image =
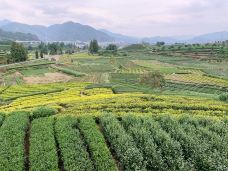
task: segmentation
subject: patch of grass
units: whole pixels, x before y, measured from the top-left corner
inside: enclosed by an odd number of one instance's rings
[[[45,73],[49,73],[55,71],[55,70],[46,66],[47,67],[41,66],[43,67],[39,67],[35,66],[37,67],[30,67],[23,69],[19,70],[21,71],[19,72],[25,76],[29,76],[44,75]]]
[[[53,68],[67,74],[72,75],[76,77],[79,77],[87,75],[85,74],[80,72],[67,68],[62,67],[52,66]]]

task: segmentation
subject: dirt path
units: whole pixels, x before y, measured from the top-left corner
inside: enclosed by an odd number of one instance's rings
[[[26,84],[43,84],[47,83],[62,82],[67,82],[73,79],[74,78],[70,76],[62,73],[45,73],[44,76],[33,76],[25,77],[23,78]]]

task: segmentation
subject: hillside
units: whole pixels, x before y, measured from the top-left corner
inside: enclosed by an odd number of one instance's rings
[[[16,33],[4,31],[0,29],[0,41],[9,40],[16,41],[14,40],[27,41],[37,41],[39,40],[37,36],[29,33],[25,33],[15,32]]]
[[[224,41],[228,39],[228,32],[226,31],[216,32],[205,34],[193,36],[190,35],[186,36],[158,36],[139,38],[111,32],[111,31],[103,29],[98,30],[90,26],[72,22],[67,22],[60,24],[56,24],[48,26],[48,27],[40,25],[30,25],[16,22],[12,22],[8,20],[0,21],[0,29],[6,31],[13,32],[30,33],[34,35],[37,35],[40,40],[45,41],[89,41],[93,39],[96,39],[101,42],[110,42],[114,41],[124,43],[138,43],[142,41],[147,42],[153,44],[163,41],[167,44],[182,43],[204,43],[220,41]]]
[[[203,51],[211,48],[211,45],[188,47],[178,45],[172,46],[155,46],[135,44],[120,50],[110,56],[91,54],[87,52],[50,56],[56,60],[50,61],[44,59],[32,60],[0,67],[0,160],[0,170],[46,170],[50,171],[65,170],[76,171],[80,170],[97,171],[162,170],[188,170],[200,171],[215,170],[226,171],[227,165],[228,144],[227,137],[228,105],[226,101],[228,86],[228,80],[223,77],[228,75],[228,61],[222,56],[218,56],[205,51],[206,55],[201,58],[196,58],[192,55],[184,56],[180,51],[186,53],[194,48]],[[157,71],[163,73],[166,83],[162,89],[158,89],[146,84],[142,84],[139,80],[144,73]],[[170,55],[171,51],[180,55]],[[214,49],[220,48],[218,44]],[[224,52],[228,48],[224,46]]]
[[[23,24],[15,22],[10,23],[2,26],[1,28],[6,31],[16,32],[29,33],[37,35],[40,40],[46,41],[89,41],[93,39],[97,39],[97,40],[102,42],[107,41],[113,41],[113,38],[102,32],[91,27],[86,25],[82,25],[78,23],[71,22],[67,22],[62,24],[58,24],[52,25],[48,27],[37,25],[31,25]]]
[[[129,43],[135,43],[140,42],[140,38],[133,37],[120,34],[111,32],[107,30],[103,29],[99,30],[107,34],[113,38],[116,42]]]
[[[149,43],[154,44],[156,44],[156,42],[160,42],[162,41],[166,43],[167,44],[184,43],[202,43],[200,44],[215,42],[220,41],[224,41],[228,40],[228,33],[227,31],[223,31],[221,32],[216,32],[205,34],[194,36],[171,36],[167,37],[163,36],[159,36],[143,38],[142,40]]]
[[[224,41],[228,40],[228,31],[225,31],[221,32],[217,32],[205,34],[197,36],[191,39],[189,42],[194,43],[205,43],[219,41]]]

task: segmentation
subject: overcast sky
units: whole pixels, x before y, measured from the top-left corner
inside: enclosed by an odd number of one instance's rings
[[[33,0],[0,0],[0,20],[5,19],[31,24],[50,25],[56,23],[62,23],[68,21],[72,21],[84,24],[90,25],[96,28],[103,28],[111,31],[128,35],[141,37],[148,36],[153,36],[194,35],[205,33],[228,30],[228,0],[148,0]]]

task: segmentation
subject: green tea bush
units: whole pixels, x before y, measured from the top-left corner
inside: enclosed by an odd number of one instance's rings
[[[187,133],[191,132],[195,138],[194,140],[198,143],[196,144],[199,145],[200,143],[200,147],[197,152],[200,153],[201,153],[203,159],[201,162],[203,163],[199,163],[199,170],[219,170],[223,171],[228,169],[227,165],[228,161],[227,157],[227,150],[221,153],[221,150],[218,150],[219,146],[225,141],[219,142],[222,139],[218,139],[215,137],[214,141],[204,133],[201,133],[202,130],[198,130],[195,126],[187,124],[182,124],[184,125],[181,125],[185,132],[186,133]],[[223,149],[226,148],[227,144],[227,142],[226,141],[226,145],[224,145]],[[217,144],[218,142],[218,146]]]
[[[143,156],[140,151],[137,147],[132,137],[126,133],[126,132],[115,117],[110,115],[103,115],[100,120],[106,137],[110,143],[111,144],[111,148],[115,151],[119,159],[125,170],[129,171],[134,170],[145,170],[146,166]]]
[[[158,122],[156,122],[153,118],[145,117],[143,118],[142,119],[142,127],[146,128],[149,132],[151,136],[154,140],[154,142],[158,147],[158,148],[161,152],[164,163],[167,164],[168,168],[168,170],[189,170],[189,164],[184,160],[183,153],[180,143],[172,138],[166,131],[162,130],[162,129]]]
[[[14,112],[9,115],[11,116],[6,117],[4,122],[0,130],[0,170],[4,171],[7,170],[13,170],[22,171],[24,168],[24,140],[25,132],[27,129],[29,121],[28,112]]]
[[[0,112],[0,126],[1,126],[4,120],[5,114],[2,112]]]
[[[33,118],[31,119],[34,119],[42,117],[46,117],[54,115],[57,113],[57,110],[53,108],[46,106],[41,106],[43,107],[39,107],[35,109],[32,113],[31,117]]]
[[[54,67],[53,68],[58,70],[64,73],[75,76],[76,77],[86,76],[84,75],[86,74],[73,70],[68,68]]]
[[[56,147],[55,143],[54,132],[53,128],[54,120],[53,118],[40,118],[32,121],[32,124],[30,136],[30,151],[29,155],[30,165],[30,170],[32,171],[51,170],[55,171],[59,170],[58,167],[58,160]]]
[[[89,155],[87,151],[78,129],[76,129],[77,121],[78,120],[72,117],[66,117],[64,118],[58,118],[56,119],[55,128],[56,138],[59,144],[59,147],[62,155],[62,159],[64,163],[64,168],[65,170],[74,171],[84,170],[88,171],[92,171],[94,170],[92,162],[89,158]]]
[[[226,94],[221,94],[219,97],[220,102],[221,101],[228,102],[228,93],[224,93]]]
[[[108,171],[106,170],[112,171],[116,171],[118,170],[113,159],[111,154],[108,148],[104,138],[96,124],[94,119],[90,117],[83,117],[85,118],[81,118],[79,123],[79,127],[84,136],[85,140],[87,144],[95,164],[96,170],[103,171]]]
[[[128,116],[123,117],[121,122],[124,126],[127,131],[127,133],[131,135],[134,139],[136,143],[138,148],[142,151],[145,158],[147,162],[147,169],[150,170],[164,170],[164,171],[168,169],[167,166],[162,157],[161,151],[155,143],[153,138],[148,130],[144,127],[143,126],[141,121],[140,118],[136,118],[135,116],[130,115]]]

